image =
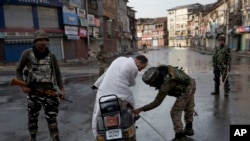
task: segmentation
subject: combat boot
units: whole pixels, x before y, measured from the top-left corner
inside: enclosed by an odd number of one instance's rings
[[[51,137],[52,141],[62,141],[58,138],[60,137],[56,134],[57,135],[51,135]]]
[[[174,141],[181,141],[181,140],[186,138],[185,134],[182,132],[178,133],[175,133],[175,138],[171,140]]]
[[[192,122],[188,122],[186,125],[185,129],[184,130],[184,134],[188,136],[193,136],[194,135],[194,131],[192,127]]]
[[[210,94],[212,95],[219,95],[221,93],[219,91],[215,91]]]
[[[224,89],[224,96],[227,97],[229,96],[229,90],[230,92],[229,84],[227,84]]]
[[[29,141],[36,141],[36,135],[30,135]]]
[[[224,95],[226,97],[230,96],[229,95],[229,92],[225,92]]]

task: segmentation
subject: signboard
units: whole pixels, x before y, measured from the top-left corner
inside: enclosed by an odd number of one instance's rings
[[[95,19],[94,15],[88,14],[88,22],[90,26],[95,26],[95,20],[93,19]]]
[[[78,27],[72,26],[65,26],[64,28],[66,36],[67,35],[78,35]]]
[[[40,5],[49,6],[62,7],[63,5],[62,1],[60,0],[0,0],[0,4],[13,4],[20,5],[18,4],[22,5],[20,4],[27,5]]]
[[[88,26],[88,22],[86,18],[81,18],[79,17],[80,22],[80,26],[84,26],[87,27]]]
[[[0,38],[4,38],[4,32],[0,32]]]
[[[236,33],[249,33],[250,31],[250,26],[241,26],[236,29]]]
[[[88,27],[88,33],[91,37],[93,34],[93,28],[92,27]]]
[[[78,23],[78,16],[76,14],[70,13],[63,13],[63,23],[69,25],[76,25],[77,27]]]
[[[95,27],[93,27],[93,37],[98,38],[99,36],[99,28]]]
[[[80,17],[85,18],[86,17],[86,13],[85,10],[78,8],[77,9],[77,15]]]
[[[70,40],[79,40],[81,38],[79,36],[69,35],[67,35],[67,39]]]
[[[71,13],[76,14],[75,8],[73,7],[69,7],[64,5],[63,8],[63,13]]]
[[[87,37],[87,30],[84,28],[79,28],[79,36],[82,37]]]
[[[97,18],[94,19],[95,25],[95,26],[99,27],[100,25],[100,20]]]
[[[185,39],[185,36],[176,36],[175,39],[177,40],[181,40]]]
[[[69,2],[71,6],[76,7],[81,7],[81,0],[70,0],[70,2]]]
[[[250,26],[244,26],[244,32],[250,32]]]

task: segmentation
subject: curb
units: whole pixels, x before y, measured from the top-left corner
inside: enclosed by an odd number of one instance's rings
[[[63,81],[64,85],[66,85],[72,82],[83,82],[91,80],[95,80],[98,76],[98,74],[94,73],[82,73],[84,74],[72,75],[64,77],[62,81]],[[3,87],[10,86],[10,82],[8,81],[0,81],[0,87]]]
[[[0,80],[0,87],[4,87],[9,85],[11,84],[7,81],[3,81],[3,82],[2,84]]]

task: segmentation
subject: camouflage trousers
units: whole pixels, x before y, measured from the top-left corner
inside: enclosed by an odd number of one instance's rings
[[[228,72],[226,71],[222,71],[218,69],[215,69],[214,72],[214,79],[215,85],[214,83],[215,87],[214,85],[215,89],[215,92],[220,92],[220,83],[221,79],[220,78],[222,77],[222,82],[224,82],[224,91],[225,93],[229,92],[230,87],[228,79]],[[224,72],[222,76],[221,74],[221,72]]]
[[[194,96],[196,89],[196,83],[194,79],[191,79],[191,81],[185,93],[178,97],[177,98],[171,110],[171,116],[175,133],[178,133],[183,132],[184,128],[183,129],[182,116],[183,111],[184,113],[184,119],[185,123],[193,122],[194,110],[195,105],[194,100]]]
[[[99,76],[101,76],[105,71],[105,63],[103,62],[99,62]]]
[[[50,132],[50,136],[52,137],[53,141],[56,140],[60,141],[59,140],[59,133],[58,129],[57,120],[58,111],[59,101],[58,97],[53,97],[38,93],[38,92],[33,93],[33,92],[29,94],[27,98],[28,102],[28,126],[29,132],[31,137],[35,137],[37,133],[38,127],[38,120],[39,112],[43,106],[43,108],[45,113],[45,117],[47,121],[49,130]]]

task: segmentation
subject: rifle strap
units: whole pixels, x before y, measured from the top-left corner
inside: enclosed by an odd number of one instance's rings
[[[50,56],[51,62],[53,75],[53,83],[54,87],[58,87],[57,82],[57,78],[55,72],[54,59],[52,59],[52,53],[51,51]]]

